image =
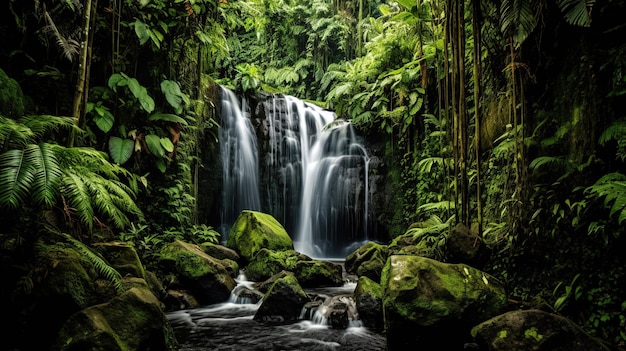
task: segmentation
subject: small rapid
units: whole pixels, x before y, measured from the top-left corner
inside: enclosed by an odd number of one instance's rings
[[[252,319],[262,302],[262,294],[254,288],[255,282],[246,281],[245,275],[241,274],[236,279],[237,284],[227,302],[191,309],[170,312],[166,314],[179,343],[179,351],[236,350],[240,351],[255,350],[298,350],[302,351],[325,350],[386,350],[385,336],[370,330],[362,325],[351,297],[357,284],[347,283],[340,287],[326,288],[304,289],[313,300],[303,308],[299,319],[292,323],[276,325],[257,322]],[[344,329],[333,326],[333,318],[327,313],[338,304],[347,308],[349,317]]]

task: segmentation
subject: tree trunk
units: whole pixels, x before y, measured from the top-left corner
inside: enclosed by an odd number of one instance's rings
[[[84,122],[84,110],[85,100],[84,102],[87,81],[88,79],[88,64],[87,64],[89,41],[90,43],[90,30],[92,10],[92,0],[86,0],[85,4],[82,31],[82,36],[78,66],[78,75],[74,98],[72,115],[76,120],[78,126],[81,126]],[[70,139],[70,146],[73,146],[75,137],[73,134]]]

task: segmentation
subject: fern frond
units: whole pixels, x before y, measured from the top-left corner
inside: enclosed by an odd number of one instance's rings
[[[618,224],[620,224],[626,220],[626,175],[617,172],[615,173],[610,173],[602,177],[593,185],[585,189],[585,192],[596,199],[604,198],[603,204],[606,208],[610,208],[609,217],[611,217],[618,213]]]
[[[41,138],[51,132],[57,132],[61,130],[79,134],[85,134],[85,131],[78,127],[75,118],[69,117],[46,115],[34,115],[30,116],[23,116],[18,121],[30,129],[36,138]]]
[[[93,228],[94,218],[94,210],[91,201],[91,195],[87,186],[80,175],[72,172],[68,172],[62,177],[62,181],[60,187],[61,193],[67,198],[68,204],[73,209],[80,219],[83,224],[90,230]]]
[[[33,198],[36,203],[42,204],[48,207],[52,207],[56,200],[58,193],[58,185],[62,176],[63,172],[54,153],[54,151],[50,144],[44,144],[37,146],[32,144],[31,148],[33,156],[31,159],[34,169]]]
[[[32,167],[25,159],[25,150],[10,150],[0,155],[0,206],[8,208],[17,208],[24,204],[31,192],[31,185],[34,180],[34,173]]]
[[[57,194],[57,186],[62,173],[61,169],[50,145],[44,143],[39,145],[29,143],[23,150],[12,150],[0,155],[0,205],[10,208],[16,208],[24,204],[31,195],[35,203],[49,208],[54,204]]]
[[[621,141],[626,142],[626,120],[620,120],[622,121],[617,121],[613,123],[603,131],[598,141],[600,145],[604,145],[612,141]]]
[[[11,148],[22,148],[27,144],[34,141],[35,133],[29,128],[23,124],[11,119],[0,115],[0,145],[3,147],[2,152]]]
[[[111,282],[118,293],[123,292],[122,276],[117,270],[112,267],[101,257],[95,253],[88,247],[81,242],[71,237],[70,235],[63,233],[62,235],[76,250],[82,254],[84,259],[91,263],[94,267],[97,273]]]
[[[529,168],[536,171],[544,167],[548,167],[552,169],[562,169],[565,165],[565,156],[541,156],[536,158],[529,164]]]
[[[424,204],[418,207],[418,211],[422,211],[426,212],[433,211],[444,211],[446,210],[455,208],[455,203],[452,201],[443,200],[445,201],[443,201],[428,203]]]

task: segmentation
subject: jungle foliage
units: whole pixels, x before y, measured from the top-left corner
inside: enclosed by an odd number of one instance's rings
[[[436,228],[461,222],[473,226],[493,250],[489,271],[504,282],[521,305],[546,304],[612,344],[624,346],[626,335],[623,246],[626,217],[626,44],[622,17],[626,4],[623,0],[600,2],[585,0],[521,0],[448,2],[441,0],[329,0],[6,0],[0,7],[0,206],[3,210],[2,246],[17,251],[52,226],[85,243],[112,238],[133,242],[144,256],[173,239],[217,242],[219,234],[201,222],[198,210],[198,173],[204,171],[203,152],[215,147],[217,122],[210,85],[220,83],[246,95],[262,91],[290,94],[330,108],[370,137],[383,141],[394,196],[383,221],[392,237],[405,232],[412,223],[437,219]],[[211,145],[197,145],[199,140],[210,140]]]

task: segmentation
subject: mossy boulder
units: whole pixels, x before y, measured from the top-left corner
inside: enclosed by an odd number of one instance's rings
[[[448,264],[420,256],[402,256],[392,255],[388,260],[383,271],[381,282],[384,291],[383,306],[388,347],[389,350],[402,350],[418,343],[437,343],[442,349],[462,347],[464,342],[468,337],[471,327],[503,312],[507,307],[507,297],[504,289],[495,278],[472,267],[462,264]]]
[[[240,261],[240,256],[235,251],[222,245],[206,242],[198,245],[204,250],[205,254],[206,253],[210,256],[220,260],[228,259],[234,261]]]
[[[220,261],[206,254],[201,248],[196,245],[183,242],[178,240],[169,244],[162,249],[158,261],[165,274],[174,274],[182,286],[181,288],[189,290],[201,304],[211,304],[226,301],[236,284],[233,278],[228,271]]]
[[[610,349],[586,333],[577,325],[567,318],[536,309],[530,310],[519,310],[508,312],[481,323],[473,328],[471,332],[481,350],[490,351],[508,351],[525,350],[548,351],[606,351]]]
[[[234,250],[247,262],[251,261],[255,254],[264,248],[271,250],[278,251],[293,250],[293,242],[282,225],[271,215],[255,211],[246,210],[242,211],[233,225],[227,241],[226,246]]]
[[[24,116],[24,96],[20,86],[15,80],[7,76],[5,72],[0,68],[0,115],[12,118],[18,118]]]
[[[368,242],[347,256],[345,262],[346,271],[349,273],[355,274],[360,277],[365,275],[376,282],[380,281],[382,270],[386,262],[388,253],[388,249],[386,245],[382,245],[375,242]]]
[[[294,271],[295,276],[303,287],[334,287],[343,285],[342,266],[331,262],[319,260],[310,260],[306,261],[298,261]]]
[[[309,257],[294,250],[276,251],[264,248],[261,248],[245,268],[246,277],[251,281],[263,281],[284,270],[293,272],[295,269],[298,262],[302,260],[311,260]]]
[[[102,255],[113,268],[114,268],[123,276],[129,275],[135,277],[146,279],[146,273],[137,253],[133,246],[122,242],[106,242],[104,243],[97,243],[93,245],[96,251]]]
[[[13,311],[6,311],[10,316],[13,312],[17,317],[10,323],[4,326],[5,343],[10,345],[14,340],[19,343],[20,349],[40,349],[42,344],[48,346],[53,343],[61,326],[69,316],[92,305],[103,303],[116,296],[117,292],[112,281],[103,278],[94,264],[97,254],[92,252],[86,247],[79,249],[77,245],[63,240],[50,244],[40,240],[37,245],[38,249],[32,262],[36,262],[28,277],[30,282],[34,283],[30,289],[20,290],[19,285],[15,287],[14,297],[10,307]],[[99,264],[106,267],[106,262],[100,258]],[[88,259],[87,252],[93,259]]]
[[[177,350],[177,343],[172,329],[164,314],[156,297],[147,288],[132,288],[123,294],[105,303],[86,308],[71,316],[63,325],[60,330],[57,341],[51,349],[56,350],[105,350],[109,351],[144,350]]]
[[[452,263],[463,263],[478,267],[482,266],[487,257],[487,248],[482,238],[477,233],[473,232],[466,225],[459,223],[449,231],[450,233],[446,241],[446,252],[447,262]]]
[[[254,317],[255,321],[277,324],[294,321],[298,319],[303,306],[310,300],[307,295],[299,284],[297,279],[293,275],[287,274],[274,282],[263,298],[263,302],[257,311]]]
[[[382,303],[383,297],[383,289],[379,284],[366,276],[361,276],[358,281],[354,293],[355,304],[360,318],[365,326],[374,330],[379,331],[384,330],[384,324]]]

